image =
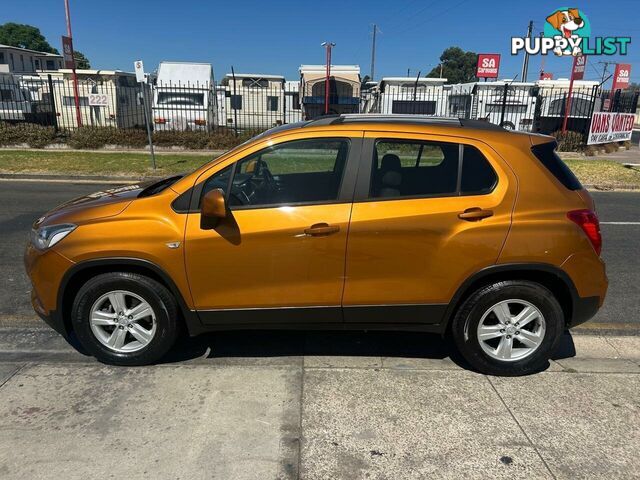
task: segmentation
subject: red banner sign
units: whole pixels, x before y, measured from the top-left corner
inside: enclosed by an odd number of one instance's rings
[[[579,55],[574,57],[573,65],[572,70],[572,80],[583,80],[586,68],[587,57],[583,55]]]
[[[476,73],[476,77],[481,78],[498,78],[499,67],[500,61],[500,54],[478,54],[478,59]]]
[[[631,64],[617,64],[615,70],[613,83],[612,90],[624,89],[628,88],[630,83],[631,71]]]
[[[63,56],[64,60],[65,68],[70,69],[75,69],[75,64],[73,54],[73,50],[72,39],[66,36],[62,36]]]

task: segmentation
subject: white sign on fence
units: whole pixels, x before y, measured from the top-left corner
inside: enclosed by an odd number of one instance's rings
[[[88,96],[88,100],[89,106],[103,107],[108,106],[109,99],[107,94],[89,94]]]
[[[604,143],[625,141],[631,139],[635,119],[635,115],[630,113],[622,113],[594,112],[592,118],[587,143],[588,145]]]

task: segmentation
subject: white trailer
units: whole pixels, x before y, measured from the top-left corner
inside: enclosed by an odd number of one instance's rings
[[[0,120],[12,123],[19,122],[30,121],[32,112],[31,103],[28,97],[28,92],[25,92],[21,86],[18,79],[14,75],[9,72],[7,65],[0,65]]]
[[[449,110],[448,115],[467,118],[484,120],[501,126],[507,129],[526,131],[532,131],[537,99],[536,94],[535,83],[527,82],[516,82],[508,80],[491,82],[473,82],[461,84],[451,85],[448,98]]]
[[[158,131],[167,130],[197,130],[210,131],[218,124],[217,99],[214,83],[212,64],[204,63],[174,62],[161,62],[159,66],[156,83],[153,94],[152,111],[154,129]]]
[[[226,89],[225,109],[226,113],[226,125],[232,128],[235,124],[238,129],[246,130],[250,129],[263,130],[285,123],[285,77],[278,75],[257,74],[249,73],[226,74],[221,83]]]
[[[445,78],[384,77],[380,82],[363,92],[362,112],[366,113],[389,114],[414,114],[440,116],[447,116],[447,95],[444,85],[448,79]]]

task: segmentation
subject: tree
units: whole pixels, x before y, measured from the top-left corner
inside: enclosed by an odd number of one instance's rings
[[[447,79],[447,83],[462,83],[474,81],[477,61],[477,53],[469,51],[465,51],[458,47],[450,47],[445,49],[440,58],[442,69],[442,77]],[[441,66],[439,65],[432,69],[426,77],[439,78],[440,74]]]
[[[58,50],[52,47],[41,33],[39,29],[30,25],[8,22],[0,26],[0,44],[19,47],[38,51],[59,54]]]
[[[89,69],[91,68],[90,61],[86,58],[84,54],[79,51],[75,50],[74,51],[74,58],[77,70],[78,69]]]

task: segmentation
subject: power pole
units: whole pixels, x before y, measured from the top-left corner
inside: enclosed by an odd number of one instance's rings
[[[324,42],[320,45],[326,48],[326,66],[325,89],[325,98],[324,113],[326,116],[329,112],[330,83],[331,61],[331,53],[332,49],[335,45],[335,43],[328,42]]]
[[[604,64],[603,71],[600,85],[604,84],[608,68],[609,65],[614,63],[616,62],[609,62],[606,61],[602,62],[598,62],[598,64]]]
[[[371,58],[370,79],[372,81],[374,80],[375,68],[375,64],[376,42],[376,35],[378,28],[376,24],[373,24],[372,46]]]
[[[74,94],[74,100],[76,115],[77,126],[80,127],[82,126],[82,117],[80,109],[79,96],[78,81],[76,71],[75,62],[75,58],[73,58],[73,47],[72,50],[72,75]],[[69,4],[69,0],[65,0],[65,17],[66,21],[67,35],[72,43],[72,36],[71,21]]]
[[[525,49],[525,52],[522,69],[521,76],[523,82],[527,81],[528,70],[529,56]],[[527,36],[527,38],[531,38],[532,33],[533,29],[533,21],[530,21],[528,25]]]

